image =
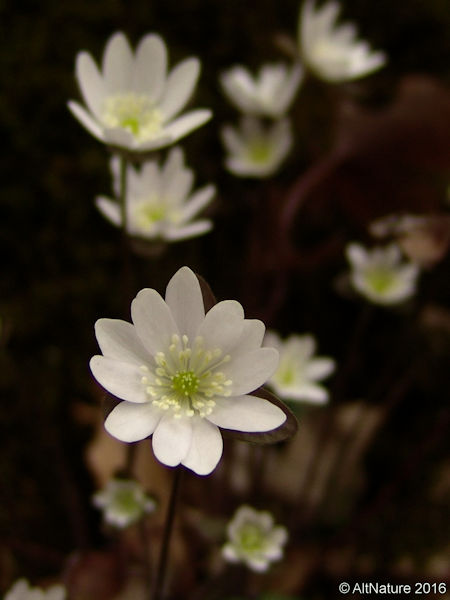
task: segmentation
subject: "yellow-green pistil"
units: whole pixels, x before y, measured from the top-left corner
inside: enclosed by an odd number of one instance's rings
[[[157,135],[161,129],[163,120],[161,112],[153,103],[148,96],[142,94],[128,93],[123,94],[115,94],[110,96],[105,100],[102,118],[103,122],[107,127],[114,128],[120,128],[128,130],[136,138],[141,141],[151,139]]]
[[[230,387],[233,382],[218,368],[231,359],[229,355],[223,356],[222,351],[218,348],[211,350],[205,349],[203,337],[197,336],[191,344],[187,335],[181,337],[175,334],[166,352],[157,352],[154,358],[157,367],[151,368],[145,365],[140,367],[144,374],[141,380],[148,396],[153,405],[165,411],[172,410],[175,418],[199,416],[204,417],[211,413],[216,403],[214,397],[218,396],[227,397],[231,395]]]
[[[256,551],[260,551],[264,546],[266,541],[266,536],[265,534],[258,525],[251,523],[247,523],[243,525],[239,532],[239,542],[242,549],[247,553],[251,553]]]

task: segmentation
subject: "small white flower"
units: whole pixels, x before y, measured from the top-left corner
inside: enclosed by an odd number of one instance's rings
[[[132,324],[121,320],[101,319],[96,322],[96,336],[103,355],[93,357],[89,362],[93,375],[106,390],[122,400],[107,417],[105,427],[110,434],[125,442],[135,442],[151,435],[154,454],[159,461],[168,466],[183,465],[201,475],[211,474],[221,458],[223,441],[218,427],[245,432],[265,432],[278,428],[286,419],[284,412],[269,401],[249,394],[267,381],[277,368],[278,353],[274,348],[261,348],[265,327],[261,321],[244,319],[243,307],[233,300],[219,302],[205,314],[203,299],[198,279],[187,266],[177,271],[167,286],[165,300],[153,289],[142,289],[133,301],[131,307]]]
[[[261,178],[269,176],[276,172],[292,147],[293,139],[289,120],[283,119],[265,127],[257,118],[246,116],[241,119],[240,130],[230,126],[225,126],[222,130],[222,141],[228,153],[225,163],[228,170],[236,176]]]
[[[280,356],[279,367],[268,383],[271,388],[282,398],[290,400],[315,404],[325,404],[329,397],[328,390],[318,382],[330,375],[335,370],[335,361],[327,357],[315,357],[316,341],[312,335],[291,335],[283,342],[276,332],[269,331],[264,338],[264,345],[278,349]]]
[[[358,41],[356,28],[352,23],[336,24],[340,9],[339,3],[332,1],[326,2],[322,7],[317,9],[315,5],[315,0],[305,0],[300,15],[298,32],[300,53],[305,65],[320,78],[328,82],[335,83],[348,81],[362,77],[382,67],[386,61],[386,57],[383,52],[371,50],[367,42],[363,41]]]
[[[202,209],[210,203],[215,192],[214,186],[208,185],[191,194],[194,177],[193,171],[184,167],[184,155],[180,147],[171,149],[165,164],[160,168],[156,161],[148,161],[139,169],[128,165],[127,171],[126,209],[128,233],[134,236],[151,239],[161,239],[167,241],[176,241],[204,234],[212,228],[212,221],[205,219],[192,221]],[[102,196],[96,199],[96,205],[105,217],[118,226],[122,224],[121,208],[116,201]],[[119,158],[113,156],[111,163],[115,194],[119,196],[120,176]]]
[[[368,250],[358,243],[350,243],[346,249],[346,254],[351,266],[351,282],[356,291],[375,304],[387,305],[398,304],[410,298],[416,292],[416,284],[419,273],[418,265],[402,261],[402,257],[399,247],[394,244],[383,247],[378,247]]]
[[[245,67],[238,65],[223,73],[220,80],[223,89],[229,100],[236,108],[244,113],[259,116],[265,116],[275,118],[280,118],[285,114],[293,100],[303,76],[303,70],[299,64],[295,64],[290,68],[281,63],[263,65],[260,69],[258,74],[255,78]]]
[[[268,511],[258,511],[248,506],[244,505],[237,510],[227,527],[228,542],[222,547],[222,554],[227,561],[235,563],[239,562],[243,563],[253,571],[262,572],[267,570],[271,562],[279,560],[283,557],[283,547],[286,543],[288,536],[287,529],[282,526],[274,526],[273,516]]]
[[[154,511],[156,504],[154,500],[147,496],[139,483],[133,480],[121,479],[118,478],[109,480],[105,488],[93,495],[93,502],[96,507],[103,509],[104,521],[116,527],[124,528],[139,520],[145,514]]]
[[[7,593],[4,600],[65,600],[66,596],[66,592],[63,586],[57,585],[51,586],[45,591],[39,588],[30,586],[27,580],[23,579],[19,579]]]
[[[162,38],[156,34],[148,34],[141,39],[134,55],[125,35],[120,32],[113,35],[108,41],[104,52],[101,72],[89,52],[79,52],[76,59],[76,77],[87,108],[71,100],[68,105],[74,115],[94,137],[110,145],[138,152],[153,150],[172,144],[209,120],[212,112],[204,109],[194,110],[174,119],[192,96],[200,71],[200,61],[194,57],[186,59],[177,65],[171,72],[167,74],[167,48]]]

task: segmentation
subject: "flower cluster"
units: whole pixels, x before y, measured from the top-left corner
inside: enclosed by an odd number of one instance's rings
[[[35,587],[31,587],[29,583],[24,579],[19,579],[7,593],[4,600],[65,600],[66,596],[66,592],[63,586],[57,585],[52,586],[45,590]]]
[[[115,527],[122,528],[129,526],[139,520],[144,514],[149,513],[155,510],[156,504],[154,500],[147,496],[139,483],[133,480],[115,478],[108,481],[104,489],[93,495],[93,502],[96,507],[102,509],[105,522]]]
[[[286,528],[280,525],[275,526],[273,517],[268,511],[258,511],[249,506],[244,505],[238,508],[227,527],[227,534],[228,540],[222,548],[222,554],[227,561],[234,563],[243,563],[250,569],[257,572],[263,572],[267,570],[271,562],[279,560],[283,557],[283,548],[287,541],[288,535]]]
[[[167,287],[165,300],[153,289],[142,289],[131,304],[132,323],[111,319],[100,319],[95,326],[96,336],[103,355],[94,356],[90,362],[93,375],[106,390],[122,400],[107,417],[105,427],[110,434],[124,442],[134,442],[152,435],[153,452],[159,461],[169,466],[183,465],[201,475],[210,474],[222,456],[222,440],[219,427],[246,432],[263,432],[278,428],[286,419],[285,413],[272,403],[251,393],[268,380],[278,367],[278,353],[274,348],[261,348],[265,329],[262,321],[245,319],[242,305],[232,300],[219,302],[206,313],[198,278],[188,267],[182,267],[172,278]]]

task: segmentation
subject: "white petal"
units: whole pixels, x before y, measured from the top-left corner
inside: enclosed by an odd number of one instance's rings
[[[143,403],[148,402],[148,398],[145,392],[145,388],[142,379],[143,373],[137,364],[127,363],[97,355],[92,358],[90,362],[90,368],[96,380],[109,392],[115,396],[123,400],[134,403]]]
[[[243,140],[241,136],[236,129],[228,125],[227,125],[222,128],[221,132],[221,136],[222,142],[226,149],[229,154],[236,155],[240,155],[245,152],[246,144]]]
[[[357,269],[364,267],[367,263],[369,258],[367,252],[363,246],[357,243],[351,243],[347,245],[346,250],[345,250],[347,258],[353,267]]]
[[[209,310],[197,331],[197,335],[203,337],[205,349],[212,350],[219,348],[223,354],[227,354],[228,350],[235,345],[241,335],[244,324],[244,313],[241,305],[237,301],[227,300],[218,303]]]
[[[100,118],[103,103],[105,95],[105,88],[103,79],[94,60],[90,54],[86,52],[82,52],[77,55],[76,64],[76,75],[83,97],[88,108],[96,118]]]
[[[165,121],[169,121],[173,117],[181,110],[188,101],[193,92],[195,86],[200,72],[200,61],[196,58],[188,58],[176,66],[170,73],[167,79],[166,86],[162,97],[159,106]]]
[[[116,319],[101,318],[95,324],[95,334],[99,345],[102,352],[105,357],[128,363],[133,363],[139,365],[144,365],[148,363],[150,359],[148,354],[137,335],[135,328],[132,324],[122,320]]]
[[[233,395],[237,395],[246,394],[256,389],[262,385],[273,375],[276,370],[278,365],[279,355],[277,350],[273,348],[260,348],[243,355],[232,356],[232,360],[221,367],[221,371],[223,371],[228,378],[232,380],[231,390]]]
[[[151,403],[139,404],[133,404],[126,402],[122,402],[115,407],[108,416],[104,425],[106,430],[114,437],[125,442],[133,442],[141,440],[149,436],[153,433],[161,418],[161,412],[154,408]]]
[[[313,404],[322,405],[328,402],[329,395],[328,390],[319,384],[309,383],[302,383],[297,386],[279,386],[272,382],[271,384],[276,393],[282,397],[289,400],[308,402]]]
[[[212,198],[216,194],[216,189],[214,185],[208,185],[194,193],[186,203],[183,208],[182,215],[182,219],[184,223],[190,220],[200,212],[204,208],[210,203]]]
[[[96,138],[101,141],[105,141],[103,130],[90,113],[89,113],[78,103],[74,101],[68,101],[68,108],[81,124]]]
[[[121,226],[121,213],[119,205],[114,201],[104,196],[100,196],[95,199],[95,203],[97,208],[103,215],[105,217],[116,226]]]
[[[265,333],[264,339],[264,343],[263,341],[265,347],[273,347],[280,351],[281,350],[283,345],[280,336],[274,331],[270,330]]]
[[[280,408],[266,400],[255,396],[245,395],[235,397],[218,399],[212,413],[207,416],[208,420],[220,427],[228,429],[246,432],[263,432],[275,429],[285,422],[286,416]]]
[[[173,173],[170,179],[164,179],[164,195],[174,206],[178,206],[183,203],[183,202],[189,193],[192,187],[194,178],[193,171],[185,168],[182,168]]]
[[[152,150],[155,150],[166,147],[176,141],[177,138],[169,134],[166,134],[166,130],[164,129],[159,136],[140,143],[133,149],[140,152]]]
[[[199,282],[192,270],[187,267],[181,267],[175,274],[168,283],[165,297],[166,301],[177,324],[181,335],[186,334],[192,342],[197,331],[205,317],[205,313],[202,294]]]
[[[192,223],[188,225],[182,226],[170,227],[164,232],[163,237],[168,241],[176,242],[177,241],[199,236],[210,231],[212,229],[213,225],[212,221],[208,220],[200,220]]]
[[[190,447],[192,438],[192,419],[187,417],[176,419],[171,412],[168,414],[164,415],[153,434],[152,443],[153,451],[157,459],[162,463],[168,466],[175,466],[181,463],[186,456]]]
[[[193,418],[193,429],[191,445],[186,456],[182,461],[183,465],[200,475],[207,475],[214,470],[221,458],[223,449],[223,441],[219,430],[216,426],[205,419],[199,418]]]
[[[106,93],[110,94],[127,91],[131,90],[131,84],[134,58],[128,41],[126,37],[122,32],[118,32],[109,39],[105,48],[103,59],[103,73]]]
[[[104,132],[104,136],[106,143],[111,144],[109,145],[120,147],[120,148],[135,149],[136,143],[135,139],[132,133],[126,129],[118,127],[116,128],[105,128]]]
[[[335,368],[335,361],[331,359],[327,358],[319,358],[311,360],[306,366],[304,370],[306,378],[315,380],[319,380],[325,378],[333,372]]]
[[[178,140],[205,123],[212,117],[212,111],[205,109],[198,109],[186,113],[169,124],[163,129],[162,133],[166,137],[170,137],[172,143]]]
[[[158,101],[164,88],[167,66],[167,52],[165,44],[161,37],[156,34],[149,34],[142,38],[136,50],[135,65],[133,88],[136,93],[143,93],[147,95],[154,101]]]
[[[160,351],[165,352],[171,342],[172,335],[179,334],[177,325],[167,304],[155,290],[146,288],[140,291],[132,302],[131,309],[132,320],[136,328],[136,332],[146,349],[153,355]]]
[[[265,332],[265,326],[263,322],[255,319],[246,319],[244,322],[244,328],[241,336],[232,352],[234,358],[236,357],[257,349],[261,347]]]

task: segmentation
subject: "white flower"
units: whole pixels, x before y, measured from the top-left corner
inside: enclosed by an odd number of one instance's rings
[[[256,78],[244,67],[239,65],[232,68],[222,74],[220,81],[223,89],[228,98],[235,107],[244,113],[260,116],[279,118],[285,114],[293,100],[302,78],[303,71],[300,65],[296,64],[289,68],[284,64],[279,63],[275,64],[267,64],[262,66]]]
[[[293,140],[290,123],[287,119],[277,121],[266,127],[254,117],[246,116],[241,119],[240,130],[230,126],[225,126],[222,130],[222,141],[228,153],[225,163],[228,170],[235,175],[242,177],[252,177],[261,178],[269,176],[276,172],[292,147]]]
[[[357,29],[351,22],[336,26],[336,21],[340,11],[339,3],[332,1],[326,2],[321,8],[317,9],[314,0],[305,0],[300,15],[298,34],[300,51],[301,56],[306,66],[320,78],[328,82],[337,83],[351,80],[362,77],[382,67],[386,61],[385,53],[379,51],[373,52],[365,41],[357,41]]]
[[[139,483],[133,480],[121,479],[118,478],[109,480],[105,488],[93,495],[93,502],[96,507],[103,509],[104,519],[107,523],[120,528],[126,527],[137,521],[146,513],[152,512],[156,506],[156,502],[146,495]]]
[[[101,72],[89,52],[79,52],[76,59],[76,77],[87,108],[71,100],[68,105],[74,115],[94,137],[110,145],[139,152],[152,150],[172,144],[210,119],[211,111],[202,109],[194,110],[174,119],[192,96],[200,71],[200,62],[196,57],[188,58],[177,65],[171,72],[167,74],[167,48],[161,37],[155,34],[148,34],[142,38],[134,56],[125,34],[120,32],[113,35],[108,41],[104,52]]]
[[[281,559],[283,554],[283,547],[287,541],[288,535],[286,528],[281,526],[274,526],[273,516],[269,512],[256,510],[248,506],[244,505],[238,509],[227,527],[228,542],[222,547],[222,553],[225,559],[230,562],[242,562],[251,569],[258,572],[262,572],[267,570],[271,562]]]
[[[160,168],[155,160],[144,163],[140,170],[129,165],[127,171],[126,209],[127,217],[127,230],[131,235],[145,238],[175,241],[200,235],[209,231],[212,227],[212,221],[205,219],[191,222],[203,208],[209,204],[215,192],[214,186],[208,185],[190,195],[194,178],[193,171],[184,167],[184,155],[180,147],[171,149],[165,164]],[[122,224],[121,208],[117,202],[105,197],[97,197],[96,205],[105,217],[118,226]],[[119,158],[113,156],[111,163],[115,194],[119,196],[120,176]]]
[[[44,591],[39,588],[34,587],[30,587],[29,583],[24,579],[19,579],[13,586],[5,596],[4,600],[64,600],[66,597],[66,592],[63,586],[57,585],[52,586]]]
[[[329,398],[328,390],[318,382],[330,375],[335,370],[335,361],[327,357],[315,357],[316,341],[312,335],[291,335],[283,342],[275,332],[269,331],[264,338],[264,345],[278,349],[280,356],[279,367],[267,384],[282,398],[290,400],[315,404],[325,404]]]
[[[397,245],[393,244],[383,247],[376,247],[370,250],[365,249],[361,244],[351,243],[346,247],[346,254],[351,266],[351,282],[356,291],[372,302],[377,304],[388,305],[400,303],[411,297],[415,293],[417,278],[419,274],[419,269],[417,265],[411,263],[403,262],[400,250]]]
[[[266,382],[277,368],[278,352],[270,348],[261,348],[265,327],[261,321],[244,319],[242,305],[232,300],[219,302],[205,314],[203,299],[198,279],[187,266],[177,271],[167,286],[165,300],[153,289],[142,289],[133,301],[131,307],[132,324],[121,320],[101,319],[96,323],[96,336],[103,355],[92,357],[90,364],[93,375],[105,389],[122,400],[107,417],[105,427],[110,434],[125,442],[135,442],[151,435],[154,454],[159,461],[169,466],[183,465],[201,475],[212,473],[222,455],[222,440],[219,427],[246,432],[263,432],[278,428],[286,419],[284,411],[268,401],[249,394]]]

